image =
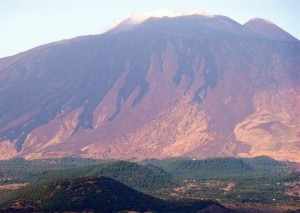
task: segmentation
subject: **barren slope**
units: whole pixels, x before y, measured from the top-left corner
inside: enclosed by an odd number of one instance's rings
[[[159,158],[179,156],[192,156],[200,158],[212,156],[251,156],[266,155],[282,160],[300,161],[297,155],[300,149],[300,106],[299,94],[300,44],[298,40],[291,41],[268,39],[253,32],[230,19],[222,16],[209,17],[198,15],[170,18],[151,18],[132,29],[119,32],[109,32],[101,35],[81,37],[40,47],[18,55],[0,60],[0,153],[4,153],[0,158],[4,159],[19,156],[31,159],[36,158],[59,157],[72,155],[85,157],[130,159]]]

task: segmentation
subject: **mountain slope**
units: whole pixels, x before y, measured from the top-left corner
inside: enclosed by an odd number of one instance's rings
[[[289,41],[293,42],[297,41],[297,39],[282,29],[271,22],[263,19],[257,18],[253,19],[252,19],[245,23],[244,26],[252,31],[268,38],[280,41]]]
[[[266,38],[255,33],[225,16],[211,16],[192,15],[172,18],[150,18],[131,29],[119,32],[109,32],[101,35],[81,37],[40,47],[15,56],[0,60],[0,148],[1,158],[20,156],[28,159],[69,156],[76,156],[97,158],[138,159],[183,156],[194,156],[201,159],[210,156],[241,156],[246,157],[266,155],[282,160],[300,161],[298,155],[300,140],[299,126],[300,120],[299,73],[300,45],[299,41],[285,42]]]
[[[56,211],[63,212],[67,211],[78,212],[88,211],[105,212],[116,212],[124,210],[128,210],[142,212],[148,211],[167,212],[193,212],[212,206],[216,206],[225,212],[229,212],[221,206],[212,201],[200,201],[170,202],[161,200],[144,194],[128,187],[112,179],[103,177],[93,178],[95,177],[85,177],[87,178],[74,179],[54,180],[41,183],[27,188],[12,195],[5,202],[0,200],[0,208],[8,211],[24,211],[28,212],[32,211],[37,212],[52,212]]]

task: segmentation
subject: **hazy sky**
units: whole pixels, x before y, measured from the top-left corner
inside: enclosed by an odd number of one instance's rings
[[[153,12],[160,11],[181,12],[187,12],[191,10],[201,10],[211,14],[227,16],[242,24],[252,18],[256,17],[268,19],[299,39],[300,37],[300,0],[0,0],[0,58],[18,53],[40,45],[64,39],[72,38],[80,35],[99,34],[104,32],[111,28],[117,21],[135,12]]]

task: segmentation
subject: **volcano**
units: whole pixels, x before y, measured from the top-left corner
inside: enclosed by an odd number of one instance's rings
[[[149,18],[142,22],[128,27],[121,23],[122,28],[114,29],[99,35],[85,36],[44,45],[14,56],[0,59],[0,158],[22,157],[29,159],[71,156],[110,159],[140,160],[150,158],[161,158],[186,156],[199,158],[229,156],[244,157],[252,157],[264,155],[280,160],[300,161],[298,154],[300,150],[300,42],[275,25],[266,21],[255,21],[242,25],[224,16],[189,15],[176,17]],[[278,30],[276,35],[266,28],[261,28],[262,23]]]

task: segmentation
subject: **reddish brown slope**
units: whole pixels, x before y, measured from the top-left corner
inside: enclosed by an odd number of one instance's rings
[[[191,16],[171,18],[152,18],[130,30],[79,38],[25,53],[18,56],[0,60],[0,104],[0,150],[6,150],[2,158],[17,156],[32,158],[58,157],[74,155],[85,157],[130,159],[159,158],[179,156],[194,156],[200,158],[211,156],[248,156],[267,155],[282,160],[298,161],[300,116],[299,83],[299,42],[278,41],[257,35],[232,20],[222,16],[209,17]]]

